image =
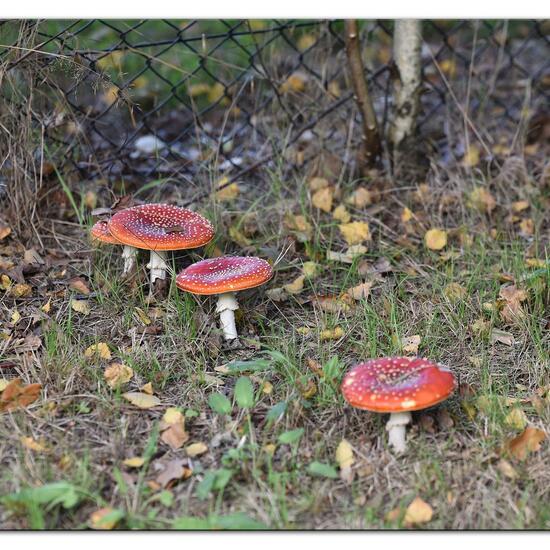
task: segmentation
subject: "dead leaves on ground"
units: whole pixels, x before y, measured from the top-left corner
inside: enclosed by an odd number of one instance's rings
[[[507,441],[505,447],[511,456],[516,459],[522,461],[528,457],[530,453],[535,452],[539,450],[542,442],[546,439],[546,434],[544,431],[532,426],[527,426],[521,434]]]
[[[131,380],[134,374],[133,369],[126,365],[119,363],[112,363],[104,370],[104,377],[108,385],[113,389],[117,389]]]
[[[0,413],[11,411],[19,408],[23,408],[31,404],[38,399],[42,386],[41,384],[37,384],[23,385],[21,378],[16,378],[6,385],[0,396]]]
[[[185,429],[185,419],[182,413],[177,408],[168,408],[163,417],[160,427],[162,431],[160,439],[169,446],[172,450],[176,450],[182,447],[184,443],[188,441],[189,435]]]
[[[156,396],[141,392],[129,392],[122,394],[122,397],[135,406],[141,409],[150,409],[159,406],[161,403],[160,399]]]

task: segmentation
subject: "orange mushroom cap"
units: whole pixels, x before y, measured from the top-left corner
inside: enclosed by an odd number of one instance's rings
[[[174,250],[194,248],[199,247],[209,242],[214,237],[214,229],[210,221],[199,214],[190,210],[167,204],[146,204],[128,208],[117,213],[108,221],[108,228],[112,235],[123,244],[147,250]]]
[[[121,244],[110,232],[108,226],[108,222],[104,220],[100,220],[92,226],[90,231],[90,235],[93,240],[111,244]]]
[[[227,256],[203,260],[189,266],[178,274],[176,278],[176,285],[181,289],[196,294],[211,295],[244,290],[258,286],[270,280],[273,275],[273,271],[268,261],[255,257]]]
[[[446,399],[453,391],[455,387],[455,377],[448,368],[424,358],[403,357],[373,359],[355,366],[345,375],[341,387],[345,399],[354,407],[371,411],[385,413],[391,413],[420,410],[434,405]]]

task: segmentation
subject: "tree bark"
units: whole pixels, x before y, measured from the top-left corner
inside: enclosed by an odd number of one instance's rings
[[[357,20],[351,19],[345,21],[345,33],[346,51],[354,93],[354,98],[358,107],[362,121],[362,141],[359,159],[361,171],[365,172],[376,165],[380,157],[382,149],[376,116],[365,77],[365,71],[361,56],[359,34]]]
[[[417,125],[417,116],[419,111],[421,83],[421,20],[405,19],[395,21],[394,36],[394,58],[397,72],[394,84],[394,93],[395,107],[393,125],[390,132],[390,137],[392,144],[394,175],[406,171],[408,166],[414,169],[418,153],[417,145],[414,141]]]

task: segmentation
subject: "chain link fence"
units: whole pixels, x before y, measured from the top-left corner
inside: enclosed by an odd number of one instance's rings
[[[184,183],[198,195],[205,181],[251,177],[258,169],[274,169],[283,158],[285,171],[307,166],[308,172],[353,170],[354,150],[360,130],[346,66],[343,21],[215,20],[178,21],[166,20],[116,21],[90,20],[82,21],[0,21],[0,84],[3,104],[0,120],[20,109],[28,111],[49,155],[82,178],[120,179],[145,181],[160,178]],[[535,112],[547,109],[550,90],[550,26],[548,21],[425,21],[423,27],[421,112],[419,122],[420,139],[437,150],[442,162],[464,154],[464,131],[472,132],[490,145],[517,134]],[[361,42],[368,81],[382,133],[387,134],[392,116],[392,83],[395,73],[392,61],[392,21],[362,21]]]

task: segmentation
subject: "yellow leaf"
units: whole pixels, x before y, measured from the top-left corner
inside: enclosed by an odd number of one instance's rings
[[[350,296],[355,300],[367,299],[370,294],[370,290],[374,283],[372,282],[366,282],[358,285],[354,287],[350,288],[345,293]]]
[[[20,321],[21,317],[21,316],[18,310],[16,310],[18,309],[14,310],[11,316],[11,322],[15,325]]]
[[[547,263],[547,262],[541,259],[532,258],[528,258],[525,262],[526,266],[530,268],[541,268],[546,267]]]
[[[125,365],[120,363],[113,363],[107,367],[104,372],[104,377],[108,385],[112,388],[117,388],[126,383],[130,381],[134,373],[131,367]]]
[[[312,261],[308,261],[303,263],[302,270],[303,275],[307,278],[312,278],[316,276],[319,270],[320,266],[316,263]]]
[[[349,468],[355,463],[352,446],[346,439],[342,439],[339,444],[336,450],[335,458],[341,470],[347,468]]]
[[[425,233],[424,240],[425,244],[429,249],[434,250],[441,250],[446,246],[447,242],[447,235],[446,231],[434,228],[429,230]]]
[[[190,457],[194,457],[205,453],[208,449],[207,445],[201,442],[197,442],[190,445],[185,448],[186,453]]]
[[[304,73],[296,72],[292,74],[283,82],[279,88],[279,92],[283,94],[293,91],[294,92],[304,92],[307,80],[307,77]]]
[[[185,430],[185,419],[181,412],[174,408],[168,408],[163,417],[163,421],[160,428],[164,430],[161,435],[161,440],[168,445],[174,450],[181,448],[185,442],[189,439],[189,435]]]
[[[98,510],[94,512],[90,515],[89,524],[92,529],[101,530],[110,530],[114,528],[120,519],[120,515],[113,508],[109,507],[105,507]]]
[[[207,95],[210,90],[210,86],[206,83],[196,83],[198,84],[193,84],[188,87],[188,95],[192,97],[197,97],[203,95]]]
[[[50,451],[45,444],[38,442],[31,437],[21,437],[20,440],[23,445],[27,448],[33,451],[40,453],[46,453]]]
[[[338,221],[342,223],[348,223],[351,219],[351,215],[344,205],[340,204],[333,212],[333,218]]]
[[[504,420],[504,424],[510,428],[518,430],[522,430],[527,426],[528,420],[523,410],[519,408],[513,408],[510,413],[508,413]]]
[[[522,219],[519,225],[520,230],[520,234],[524,236],[531,236],[534,234],[534,230],[535,228],[533,220],[530,218],[524,218],[526,219]]]
[[[499,471],[506,477],[513,479],[517,479],[519,476],[517,472],[513,467],[508,461],[504,459],[500,459],[496,466]]]
[[[490,214],[496,206],[496,202],[493,196],[486,188],[482,187],[476,187],[469,193],[467,202],[469,207],[476,209],[481,212],[484,212]]]
[[[474,167],[478,165],[480,161],[480,150],[475,144],[471,144],[466,151],[462,162],[465,167],[469,168]]]
[[[0,381],[0,393],[8,386],[9,382],[8,380],[1,378]]]
[[[529,202],[526,200],[521,200],[512,203],[512,208],[513,212],[518,213],[529,208]]]
[[[298,240],[305,242],[311,239],[312,234],[313,230],[312,226],[303,215],[295,215],[288,213],[290,214],[285,215],[285,223],[288,228],[292,230],[297,232]]]
[[[352,264],[355,259],[365,254],[369,250],[363,245],[360,244],[349,247],[347,251],[342,253],[328,250],[326,256],[328,261],[335,261],[350,264]]]
[[[407,207],[404,207],[401,216],[401,220],[403,223],[407,223],[408,222],[413,218],[413,214],[411,210]]]
[[[421,341],[420,335],[415,335],[406,337],[401,340],[401,348],[404,353],[415,355],[418,353],[418,349]]]
[[[525,460],[530,452],[534,452],[539,450],[541,442],[546,438],[546,433],[539,429],[529,426],[520,434],[520,435],[508,441],[506,444],[507,449],[513,457],[519,460]]]
[[[339,229],[342,234],[348,245],[353,245],[363,243],[361,242],[370,240],[370,232],[368,223],[359,221],[342,224],[339,225]]]
[[[90,309],[89,304],[87,300],[82,300],[72,299],[71,302],[71,306],[73,310],[84,315],[89,315],[90,313]]]
[[[88,208],[92,210],[96,208],[97,204],[97,195],[95,192],[91,191],[87,191],[85,194],[84,199],[84,203]]]
[[[445,287],[443,291],[444,295],[453,303],[457,302],[464,299],[467,295],[467,291],[464,287],[457,283],[451,283]]]
[[[330,187],[326,187],[315,192],[312,196],[312,202],[315,207],[327,213],[331,211],[332,207],[333,191]]]
[[[130,457],[132,458],[125,459],[123,462],[124,465],[130,468],[139,468],[144,464],[145,460],[144,458],[140,457]]]
[[[450,78],[453,78],[456,74],[457,71],[456,62],[454,59],[445,59],[439,62],[439,66],[441,70],[444,74]]]
[[[211,104],[217,103],[219,100],[221,104],[226,104],[228,100],[226,96],[225,88],[223,84],[218,82],[211,86],[208,92],[208,102]]]
[[[322,189],[329,187],[330,183],[326,178],[318,177],[314,177],[309,181],[308,186],[310,190],[310,191],[315,192]]]
[[[240,188],[236,182],[231,183],[225,187],[223,187],[229,181],[227,177],[225,177],[220,180],[218,184],[218,188],[222,187],[224,188],[217,190],[216,195],[217,200],[222,201],[229,201],[233,200],[237,198],[240,192]]]
[[[7,276],[7,275],[3,274],[0,277],[0,289],[4,290],[8,290],[11,287],[12,283],[11,279]]]
[[[153,388],[151,382],[147,383],[140,388],[142,392],[151,395],[154,393]]]
[[[321,341],[330,340],[335,340],[340,338],[344,335],[344,331],[341,327],[337,327],[333,329],[327,329],[320,332],[320,339]]]
[[[129,392],[122,394],[123,399],[124,398],[137,407],[141,409],[149,409],[160,405],[161,401],[155,396],[144,393],[138,392]]]
[[[316,43],[317,39],[315,35],[311,34],[308,33],[303,35],[298,39],[297,46],[300,51],[302,51],[306,50],[310,48]]]
[[[267,381],[264,381],[261,388],[263,393],[267,395],[269,395],[271,394],[273,390],[273,386],[271,382]]]
[[[283,286],[283,289],[290,294],[296,294],[300,293],[303,289],[304,287],[305,275],[300,275],[302,276],[299,276],[292,282]]]
[[[11,297],[18,298],[27,297],[32,294],[32,288],[30,285],[23,283],[17,283],[9,288],[8,292]]]
[[[372,202],[372,197],[370,192],[364,187],[360,186],[347,198],[346,203],[360,209],[371,204]]]
[[[49,313],[51,309],[51,298],[49,298],[47,302],[41,307],[41,310],[45,313]]]
[[[420,524],[429,522],[432,518],[433,514],[433,510],[431,506],[420,498],[416,497],[409,505],[406,510],[405,516],[404,520],[405,524]]]
[[[152,321],[142,309],[138,307],[135,307],[134,310],[138,319],[143,325],[147,326],[151,325]]]
[[[96,356],[102,359],[109,360],[111,359],[111,353],[109,348],[107,344],[103,342],[99,342],[101,343],[94,344],[90,346],[85,350],[84,355],[85,357],[90,358]]]
[[[170,407],[165,412],[163,416],[163,421],[168,424],[172,424],[184,422],[184,417],[182,413],[176,408]]]

